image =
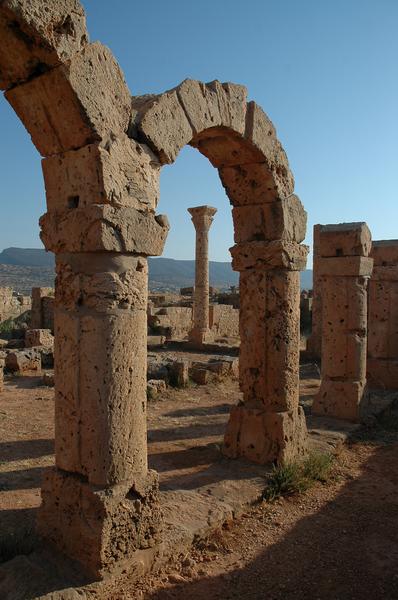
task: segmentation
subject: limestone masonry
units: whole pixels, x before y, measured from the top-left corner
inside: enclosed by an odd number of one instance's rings
[[[147,467],[147,399],[162,393],[167,385],[207,384],[214,377],[239,377],[241,400],[231,410],[222,448],[223,456],[263,464],[297,461],[307,453],[307,425],[299,400],[300,314],[300,272],[306,267],[308,248],[302,243],[306,236],[307,214],[294,189],[294,178],[273,124],[257,102],[248,99],[244,85],[188,80],[158,95],[131,96],[122,71],[111,51],[99,42],[90,43],[83,9],[78,0],[0,0],[0,88],[27,130],[42,159],[47,211],[40,220],[42,242],[56,257],[56,289],[33,288],[31,300],[13,295],[11,289],[0,289],[0,321],[31,309],[30,321],[19,338],[1,339],[0,391],[5,373],[38,374],[55,358],[55,465],[45,471],[37,528],[43,540],[76,561],[92,579],[155,562],[167,539],[159,498],[159,475]],[[309,321],[312,307],[312,334],[306,351],[313,361],[321,359],[322,383],[311,412],[359,422],[369,385],[392,389],[398,387],[398,241],[373,242],[366,223],[314,226],[314,291],[301,297]],[[196,285],[177,298],[148,293],[148,256],[161,256],[169,229],[168,217],[156,213],[161,168],[172,163],[186,144],[196,148],[216,168],[232,208],[234,246],[230,249],[233,269],[239,272],[239,288],[220,294],[209,286],[208,235],[217,210],[207,205],[189,208],[196,236]],[[205,361],[180,359],[156,366],[157,348],[185,343],[188,350],[239,346],[239,365],[236,356]]]

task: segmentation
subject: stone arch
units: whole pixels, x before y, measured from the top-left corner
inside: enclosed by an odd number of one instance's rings
[[[305,267],[307,247],[300,245],[306,234],[306,214],[297,196],[293,193],[294,181],[285,153],[276,136],[275,128],[263,110],[254,102],[247,102],[247,89],[240,85],[215,81],[206,84],[186,79],[179,86],[160,95],[133,98],[133,111],[129,135],[150,147],[162,165],[173,163],[180,150],[187,144],[197,148],[218,170],[220,178],[232,206],[235,245],[231,250],[234,269],[240,271],[241,304],[240,319],[240,386],[244,396],[244,405],[233,410],[225,438],[224,452],[231,457],[243,456],[259,463],[290,459],[303,452],[305,445],[305,418],[298,408],[299,316],[299,270]]]
[[[299,270],[305,263],[306,249],[300,245],[305,233],[305,213],[293,190],[293,178],[271,122],[255,103],[246,103],[246,89],[238,85],[187,81],[165,94],[132,98],[120,69],[110,51],[99,43],[89,43],[83,10],[78,0],[0,0],[0,88],[25,126],[41,156],[46,190],[47,212],[40,220],[45,247],[56,254],[55,332],[56,390],[56,465],[43,482],[39,526],[42,535],[96,576],[116,569],[121,562],[152,552],[161,537],[157,474],[148,470],[146,446],[146,352],[147,256],[161,254],[168,230],[167,218],[154,214],[159,195],[159,174],[162,165],[173,161],[181,148],[188,143],[198,148],[218,170],[233,207],[236,244],[232,250],[234,268],[240,271],[242,348],[240,380],[245,402],[233,411],[226,435],[225,452],[230,456],[245,456],[258,462],[290,459],[304,450],[305,424],[298,406]]]

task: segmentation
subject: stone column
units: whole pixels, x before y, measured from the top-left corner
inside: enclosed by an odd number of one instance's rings
[[[191,215],[196,233],[195,266],[195,286],[193,310],[193,327],[189,334],[189,339],[194,345],[201,346],[207,341],[211,341],[211,335],[209,327],[209,272],[208,249],[208,233],[217,209],[206,205],[187,209]]]
[[[6,355],[4,352],[0,351],[0,392],[3,391],[4,383],[4,373],[5,359]]]
[[[37,329],[46,328],[44,324],[43,305],[43,298],[47,296],[52,295],[54,292],[53,288],[33,287],[32,290],[32,301],[31,310],[30,329]]]
[[[92,204],[81,208],[49,210],[41,220],[42,238],[46,248],[56,252],[55,325],[55,466],[44,478],[38,524],[40,533],[68,555],[81,562],[88,572],[95,577],[134,565],[134,561],[144,560],[159,540],[160,524],[160,511],[158,503],[158,478],[155,472],[148,470],[146,430],[146,356],[148,280],[147,255],[161,253],[168,228],[167,221],[149,211],[138,210],[134,208]]]
[[[312,328],[311,335],[308,339],[306,348],[308,356],[313,359],[318,361],[321,357],[321,342],[322,320],[322,300],[321,281],[322,279],[319,273],[319,262],[320,256],[319,252],[320,242],[320,233],[322,226],[318,224],[313,227],[313,288],[312,311]]]
[[[243,457],[261,464],[273,461],[283,462],[293,460],[303,455],[306,451],[307,439],[305,417],[299,402],[300,288],[299,271],[305,267],[308,248],[299,244],[305,237],[306,214],[297,196],[292,195],[289,199],[270,202],[261,206],[234,207],[233,212],[236,245],[231,249],[233,269],[240,272],[240,356],[239,373],[243,402],[232,409],[224,440],[224,453],[231,458]]]
[[[319,272],[322,279],[322,326],[321,387],[313,402],[312,414],[325,415],[357,422],[360,417],[361,403],[364,397],[366,386],[367,318],[367,284],[372,271],[373,259],[368,257],[371,247],[371,235],[366,223],[349,223],[345,224],[323,226],[320,235],[320,247]]]
[[[368,349],[367,374],[370,386],[383,389],[398,389],[398,240],[373,241],[371,255],[374,260],[374,267],[369,284],[368,337]]]

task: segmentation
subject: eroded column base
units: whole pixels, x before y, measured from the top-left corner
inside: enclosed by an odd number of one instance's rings
[[[137,483],[129,490],[124,486],[101,488],[90,485],[82,477],[53,468],[44,479],[42,487],[42,504],[39,511],[37,527],[39,534],[55,545],[57,549],[81,563],[86,573],[95,578],[101,578],[109,573],[116,574],[122,570],[135,567],[134,562],[141,551],[155,546],[159,541],[161,525],[161,514],[158,498],[158,475],[150,470],[145,479]]]
[[[312,415],[328,416],[340,419],[356,422],[360,422],[360,407],[361,403],[364,398],[366,389],[366,383],[362,381],[340,381],[323,379],[318,393],[315,397],[312,407]]]
[[[188,337],[189,343],[192,347],[200,347],[207,343],[214,343],[214,337],[213,333],[209,330],[204,331],[197,329],[192,329],[189,333]]]
[[[307,451],[307,431],[304,412],[301,406],[296,410],[281,412],[267,412],[257,409],[252,409],[241,406],[232,408],[224,439],[223,454],[230,458],[242,457],[259,464],[265,464],[271,462],[285,463],[293,461],[305,455]]]

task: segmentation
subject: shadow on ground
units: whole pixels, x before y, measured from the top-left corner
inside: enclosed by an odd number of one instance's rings
[[[337,496],[318,512],[301,519],[288,534],[273,545],[265,548],[253,562],[231,574],[194,580],[147,595],[149,600],[184,599],[197,600],[205,598],[218,599],[263,600],[267,599],[322,600],[392,600],[398,598],[398,443],[393,445],[378,448],[364,466],[360,477],[348,482]]]

